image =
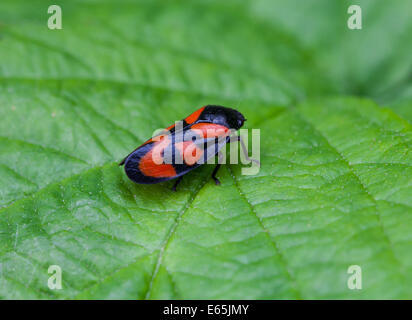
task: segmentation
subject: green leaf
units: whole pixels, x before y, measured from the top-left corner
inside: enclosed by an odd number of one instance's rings
[[[0,297],[10,299],[318,299],[357,299],[412,298],[412,130],[410,64],[411,5],[409,1],[383,2],[359,1],[364,13],[363,31],[349,31],[346,26],[347,6],[339,1],[262,1],[195,1],[87,2],[74,1],[58,3],[63,9],[63,30],[47,30],[47,2],[37,1],[1,1],[0,6],[0,239]],[[248,118],[247,127],[261,129],[261,171],[255,176],[242,176],[241,165],[225,165],[218,171],[222,186],[216,186],[210,178],[212,166],[204,166],[186,175],[177,193],[170,190],[173,182],[156,185],[137,185],[128,179],[118,162],[159,128],[164,128],[206,104],[220,104],[239,109]],[[347,285],[349,265],[362,267],[362,290],[350,290]],[[48,267],[55,264],[62,268],[62,290],[50,290]]]

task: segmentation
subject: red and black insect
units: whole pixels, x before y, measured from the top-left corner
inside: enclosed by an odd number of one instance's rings
[[[182,120],[180,129],[176,129],[175,124],[168,127],[165,135],[158,135],[148,140],[126,157],[119,165],[124,165],[125,171],[127,175],[132,181],[142,184],[154,184],[178,178],[173,187],[174,192],[183,175],[207,162],[208,159],[216,155],[223,156],[220,151],[224,144],[233,141],[232,130],[237,130],[242,127],[246,120],[242,114],[236,110],[222,106],[208,105],[201,108]],[[221,183],[216,177],[220,164],[219,162],[211,175],[217,185]],[[240,141],[247,160],[247,151],[239,136],[235,136],[235,141]],[[165,161],[166,152],[169,156],[170,161]],[[176,161],[180,158],[183,161]]]

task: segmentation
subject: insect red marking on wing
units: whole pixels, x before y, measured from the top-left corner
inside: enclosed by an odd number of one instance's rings
[[[171,141],[169,137],[164,135],[162,136],[156,137],[153,139],[158,139],[152,149],[145,154],[141,159],[139,165],[139,169],[144,175],[157,178],[170,177],[176,176],[176,171],[172,164],[164,164],[163,161],[162,151],[169,145]]]
[[[171,132],[167,132],[175,125],[173,125],[169,127],[165,129],[164,129],[162,133],[158,135],[153,137],[142,144],[141,146],[148,144],[148,143],[160,141],[165,137],[167,137],[170,133]]]
[[[198,123],[191,126],[191,129],[195,131],[196,133],[199,132],[199,134],[203,135],[204,138],[210,138],[221,137],[229,134],[229,130],[226,126],[210,123]]]
[[[186,123],[190,124],[196,121],[202,112],[205,108],[206,107],[203,107],[201,108],[190,115],[184,119],[186,122]],[[169,131],[176,126],[173,124],[171,125],[165,129],[165,130]],[[155,141],[152,139],[150,139],[148,140],[142,144],[142,146],[149,143]]]
[[[182,154],[183,155],[183,159],[186,164],[190,166],[195,164],[201,157],[203,154],[203,150],[202,150],[196,146],[196,144],[191,141],[182,141],[184,142],[179,142],[175,144],[176,149],[178,149],[181,155]]]
[[[197,120],[205,108],[206,107],[203,107],[201,108],[190,115],[184,119],[188,124],[191,124]]]

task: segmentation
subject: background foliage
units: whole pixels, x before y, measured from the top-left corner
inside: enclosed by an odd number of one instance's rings
[[[0,298],[153,298],[262,298],[412,298],[412,77],[412,3],[408,0],[359,0],[363,13],[363,30],[353,32],[346,27],[348,0],[162,1],[56,1],[63,9],[63,30],[47,29],[49,1],[1,0],[0,11]],[[170,191],[171,184],[145,186],[131,183],[116,163],[153,133],[156,128],[165,127],[205,104],[220,104],[237,108],[248,117],[248,127],[261,128],[262,171],[256,176],[241,176],[239,166],[230,165],[220,170],[221,188],[208,179],[212,168],[206,166],[187,176],[177,194]],[[353,264],[363,267],[363,290],[347,289],[347,267]],[[48,265],[59,264],[63,270],[63,290],[48,290]]]

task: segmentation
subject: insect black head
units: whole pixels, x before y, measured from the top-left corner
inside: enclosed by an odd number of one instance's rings
[[[205,121],[223,125],[229,128],[238,130],[237,129],[241,128],[246,120],[243,115],[239,112],[237,110],[221,106],[211,105],[207,105],[199,118],[200,121]]]

